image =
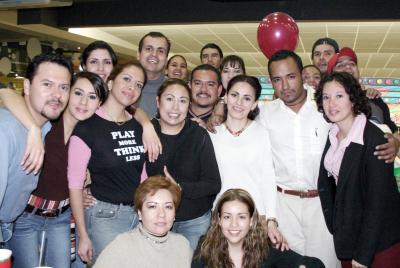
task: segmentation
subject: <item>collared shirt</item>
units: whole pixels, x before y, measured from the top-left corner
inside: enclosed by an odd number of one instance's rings
[[[32,173],[28,174],[25,173],[20,164],[23,155],[25,151],[27,131],[21,123],[7,110],[0,108],[0,139],[2,143],[0,151],[0,223],[11,223],[23,212],[31,193],[37,186],[38,177]],[[42,138],[48,132],[51,126],[48,121],[42,128]]]
[[[260,115],[257,120],[261,122],[269,132],[271,144],[273,159],[277,181],[277,185],[286,190],[304,190],[317,189],[317,183],[320,163],[323,151],[328,135],[329,125],[317,109],[315,102],[308,100],[304,103],[300,110],[296,113],[284,104],[283,100],[277,99],[264,105],[261,109]]]
[[[364,114],[360,114],[355,117],[353,124],[350,130],[347,135],[343,140],[339,142],[337,135],[339,131],[339,128],[337,124],[332,124],[331,129],[329,133],[329,138],[331,145],[326,154],[324,161],[324,165],[327,171],[334,176],[337,185],[337,182],[340,168],[345,151],[351,142],[360,144],[364,146],[363,138],[363,134],[367,119]]]

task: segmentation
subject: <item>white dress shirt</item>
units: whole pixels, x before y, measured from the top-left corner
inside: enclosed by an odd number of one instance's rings
[[[329,125],[317,109],[315,102],[308,100],[304,103],[300,110],[296,113],[284,104],[283,100],[277,99],[262,106],[260,113],[257,119],[268,131],[270,138],[277,185],[286,190],[306,190],[317,189],[317,183],[321,159],[323,151],[328,135]]]
[[[227,190],[233,188],[240,188],[249,192],[253,199],[260,214],[269,218],[273,217],[276,218],[276,194],[277,196],[275,177],[269,138],[268,133],[258,122],[253,121],[239,136],[235,137],[227,130],[224,124],[216,127],[216,133],[210,133],[221,177],[221,190],[216,199],[216,200]]]

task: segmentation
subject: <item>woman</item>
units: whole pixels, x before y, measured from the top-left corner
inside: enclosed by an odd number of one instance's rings
[[[185,268],[190,266],[192,251],[187,240],[182,236],[169,231],[173,224],[176,210],[179,205],[181,197],[181,191],[178,185],[172,181],[164,177],[150,177],[143,182],[136,190],[134,200],[135,208],[139,216],[140,223],[135,229],[117,236],[102,252],[94,266],[97,268],[103,268],[115,267],[122,268],[139,267],[160,268],[164,267]]]
[[[156,131],[160,138],[163,148],[163,153],[154,163],[146,162],[147,175],[151,176],[162,174],[169,175],[165,171],[166,168],[182,189],[182,201],[176,215],[176,220],[174,225],[172,231],[182,234],[188,239],[192,248],[196,247],[199,237],[205,233],[209,225],[210,219],[210,210],[216,195],[220,189],[220,177],[211,140],[206,130],[202,128],[196,123],[187,118],[190,99],[190,90],[185,82],[179,79],[168,79],[161,86],[158,92],[157,101],[157,105],[160,119],[152,119]]]
[[[194,255],[192,263],[192,268],[201,268],[205,267],[212,268],[262,268],[297,268],[301,265],[305,265],[308,268],[317,268],[324,267],[323,263],[319,260],[315,258],[302,256],[292,251],[280,251],[271,246],[270,242],[265,234],[264,229],[253,200],[248,192],[242,189],[230,189],[221,195],[217,202],[213,212],[211,225],[206,235],[202,238]]]
[[[131,118],[130,114],[126,112],[125,108],[136,102],[146,81],[145,71],[139,63],[129,62],[123,65],[117,65],[109,75],[107,84],[109,91],[108,98],[92,117],[76,126],[70,140],[68,160],[68,177],[72,210],[79,233],[79,239],[78,253],[82,260],[88,262],[95,260],[105,246],[119,234],[132,229],[137,223],[137,216],[131,206],[133,202],[131,194],[139,184],[144,161],[144,150],[142,142],[142,128],[135,119]],[[91,193],[97,200],[95,205],[84,211],[82,197],[82,191],[87,167],[90,172],[92,182],[90,186]]]
[[[229,55],[225,57],[224,57],[221,63],[220,68],[222,84],[224,89],[224,94],[225,94],[229,81],[234,77],[238,75],[242,75],[246,74],[245,66],[244,62],[242,58],[236,55]]]
[[[393,164],[388,164],[374,156],[375,147],[386,142],[382,132],[367,119],[370,114],[370,108],[365,94],[360,85],[349,73],[334,73],[323,78],[318,89],[316,97],[319,111],[323,113],[325,119],[332,124],[321,162],[318,185],[319,193],[327,227],[333,235],[337,257],[342,261],[342,267],[382,267],[389,268],[400,267],[400,196],[396,188],[396,183],[393,173]]]
[[[212,115],[207,122],[207,127],[211,132],[215,132],[214,127],[222,123],[226,117],[225,116],[225,110],[224,112],[225,105],[224,98],[226,98],[226,90],[228,86],[229,81],[234,77],[238,75],[245,75],[246,73],[245,66],[244,62],[242,58],[236,55],[229,55],[224,57],[221,63],[220,68],[221,76],[221,80],[223,88],[218,102],[215,107]]]
[[[89,44],[82,53],[81,58],[81,67],[85,70],[97,74],[106,82],[115,65],[117,64],[117,55],[109,44],[103,41],[98,40]],[[152,162],[157,159],[158,155],[162,150],[160,142],[153,128],[149,118],[145,112],[139,108],[132,109],[129,107],[128,111],[132,111],[134,118],[143,126],[143,139],[145,151],[148,152],[149,158]]]
[[[167,76],[170,78],[174,78],[181,79],[185,81],[189,80],[188,79],[188,72],[186,59],[181,55],[174,55],[168,60],[167,65]]]
[[[221,175],[222,186],[220,195],[230,188],[241,188],[247,190],[251,194],[255,201],[257,208],[260,213],[262,218],[267,219],[268,224],[268,233],[273,243],[280,243],[284,240],[277,228],[278,226],[276,218],[276,188],[275,177],[270,142],[268,132],[257,122],[253,120],[259,112],[258,106],[258,99],[261,93],[261,86],[257,78],[244,75],[239,75],[230,80],[227,89],[227,93],[225,101],[227,105],[227,117],[224,123],[215,127],[216,133],[210,134],[214,147],[217,161]]]
[[[40,236],[42,230],[46,231],[47,244],[44,261],[46,265],[56,267],[70,267],[70,254],[71,250],[70,237],[70,221],[71,213],[69,207],[69,197],[67,175],[67,146],[69,138],[76,124],[80,121],[88,119],[105,99],[107,94],[106,85],[100,77],[92,73],[86,72],[80,72],[73,77],[70,96],[67,108],[59,119],[53,122],[51,130],[46,136],[44,165],[40,174],[37,188],[31,195],[24,213],[18,219],[15,224],[15,231],[9,245],[13,250],[14,259],[13,264],[17,267],[27,267],[39,261],[39,255],[37,249],[40,244]],[[11,108],[23,110],[27,108],[17,103]],[[22,118],[25,125],[31,124],[29,118]],[[24,116],[28,117],[29,113]]]

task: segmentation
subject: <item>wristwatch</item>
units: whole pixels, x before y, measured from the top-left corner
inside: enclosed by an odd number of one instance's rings
[[[279,226],[278,222],[276,218],[268,218],[267,221],[267,225],[268,227],[268,223],[271,221],[275,223],[277,228],[278,226],[279,228]]]

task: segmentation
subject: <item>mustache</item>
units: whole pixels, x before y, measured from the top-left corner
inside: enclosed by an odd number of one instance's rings
[[[58,99],[53,99],[46,101],[46,103],[44,104],[49,105],[55,104],[60,105],[64,102],[62,102]]]
[[[201,95],[206,95],[207,97],[211,97],[211,95],[210,94],[203,92],[199,92],[201,93],[197,93],[196,96],[199,97]]]

